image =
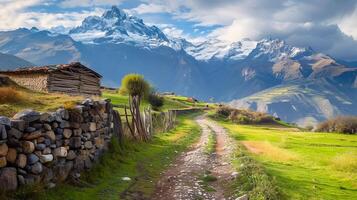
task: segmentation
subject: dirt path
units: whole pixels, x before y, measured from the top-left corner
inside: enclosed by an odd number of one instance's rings
[[[234,178],[235,173],[230,163],[229,159],[234,147],[233,143],[224,129],[215,123],[209,120],[204,116],[196,117],[196,122],[202,127],[202,134],[199,142],[195,144],[191,150],[180,155],[165,173],[157,184],[157,188],[151,199],[160,199],[164,200],[181,199],[211,199],[223,200],[226,199],[233,199],[229,197],[225,197],[227,187]],[[215,152],[207,154],[206,147],[209,140],[210,134],[214,134],[216,139]]]

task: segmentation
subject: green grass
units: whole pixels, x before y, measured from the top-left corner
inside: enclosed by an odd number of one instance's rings
[[[200,128],[192,119],[193,115],[189,116],[179,117],[179,125],[174,129],[167,133],[158,134],[148,143],[129,141],[125,142],[123,150],[120,149],[118,142],[113,139],[113,144],[109,152],[104,155],[101,162],[97,165],[89,172],[85,174],[84,179],[90,186],[78,187],[64,184],[40,195],[39,199],[74,199],[78,200],[85,199],[121,199],[121,195],[132,192],[138,192],[148,198],[153,191],[156,183],[160,176],[160,172],[166,169],[168,166],[178,154],[186,149],[197,140],[200,134]],[[132,181],[123,181],[121,177],[130,177]]]
[[[247,149],[248,155],[260,163],[269,176],[274,178],[279,189],[285,199],[357,199],[357,137],[353,135],[348,135],[325,133],[299,132],[294,131],[284,128],[259,126],[237,125],[221,121],[220,123],[231,132],[232,136],[236,139],[243,148]]]
[[[215,132],[211,129],[210,128],[210,133],[208,137],[208,141],[206,145],[205,146],[204,150],[206,154],[211,154],[215,152],[216,142],[216,137]]]

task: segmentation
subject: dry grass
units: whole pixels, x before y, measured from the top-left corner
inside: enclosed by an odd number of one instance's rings
[[[0,87],[0,116],[4,116],[11,117],[18,112],[25,109],[33,109],[41,112],[50,111],[54,111],[60,107],[72,108],[79,102],[83,100],[83,97],[79,96],[71,96],[63,94],[50,93],[45,93],[37,92],[22,88],[10,87]]]
[[[332,166],[336,169],[340,171],[348,172],[352,172],[353,173],[357,172],[357,153],[349,152],[337,156],[331,160],[332,162]]]
[[[284,162],[295,160],[299,157],[295,154],[285,149],[283,149],[273,145],[269,142],[265,141],[266,142],[258,141],[244,141],[243,143],[246,148],[251,152],[255,154],[261,154],[270,159],[275,161]]]
[[[22,102],[26,100],[26,95],[24,95],[24,93],[20,91],[15,88],[11,87],[0,87],[0,102],[1,104],[14,103],[18,103]]]

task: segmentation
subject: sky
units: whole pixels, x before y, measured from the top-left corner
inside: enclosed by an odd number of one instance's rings
[[[209,38],[215,38],[232,42],[247,38],[258,40],[264,38],[277,38],[285,40],[290,44],[302,47],[310,46],[314,49],[340,59],[357,61],[357,0],[0,0],[0,30],[11,30],[21,27],[45,29],[64,31],[79,25],[84,18],[91,15],[100,15],[114,4],[129,13],[143,19],[145,23],[158,26],[168,35],[176,37],[183,37],[192,41],[200,41]]]

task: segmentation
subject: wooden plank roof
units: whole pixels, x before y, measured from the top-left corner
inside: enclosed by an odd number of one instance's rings
[[[12,70],[2,71],[0,71],[0,74],[10,75],[13,74],[25,74],[40,73],[44,73],[46,74],[57,71],[72,68],[81,68],[86,70],[92,73],[99,78],[102,78],[102,76],[98,73],[91,69],[85,66],[79,62],[74,62],[67,64],[47,65],[43,66],[39,66],[23,67]]]

